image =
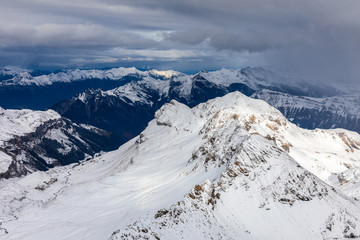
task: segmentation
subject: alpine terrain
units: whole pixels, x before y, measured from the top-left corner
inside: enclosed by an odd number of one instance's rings
[[[0,181],[0,223],[1,237],[8,239],[60,239],[275,239],[333,239],[356,238],[360,236],[360,206],[357,199],[360,195],[359,181],[360,153],[359,134],[342,129],[328,130],[308,130],[300,128],[286,119],[280,112],[263,101],[250,98],[238,92],[234,92],[198,105],[192,109],[174,100],[161,107],[143,132],[116,150],[84,162],[51,169],[46,172],[36,172],[21,178],[14,178]]]
[[[252,95],[253,98],[261,99],[278,109],[291,121],[304,128],[312,129],[317,128],[323,128],[327,129],[332,128],[345,128],[353,131],[360,132],[360,101],[359,92],[338,96],[319,98],[315,98],[303,96],[296,96],[268,90],[262,90]]]
[[[109,132],[87,125],[79,125],[74,123],[67,119],[63,118],[53,110],[44,111],[22,110],[6,110],[0,107],[0,178],[7,178],[23,176],[34,171],[40,170],[44,171],[55,166],[67,165],[87,158],[91,158],[96,154],[102,151],[108,151],[116,149],[122,140],[117,136]]]
[[[14,67],[6,67],[0,70],[0,105],[4,108],[18,109],[27,108],[39,110],[44,110],[48,108],[52,105],[62,100],[70,98],[88,89],[98,89],[109,90],[123,85],[131,81],[138,81],[145,77],[151,77],[157,79],[165,79],[184,74],[174,71],[159,71],[155,70],[141,71],[134,68],[116,68],[105,70],[91,69],[87,70],[73,69],[50,73],[31,71]]]
[[[203,71],[193,75],[177,74],[168,74],[166,78],[155,78],[148,75],[136,81],[131,82],[117,88],[105,91],[99,89],[95,90],[88,90],[70,99],[55,104],[52,108],[63,116],[77,123],[89,124],[119,134],[126,141],[139,134],[153,117],[154,113],[164,104],[174,99],[191,107],[216,97],[223,96],[230,92],[239,91],[248,96],[262,99],[278,109],[292,122],[304,128],[312,129],[319,128],[343,128],[359,132],[360,109],[351,106],[359,106],[357,94],[345,94],[343,90],[302,82],[301,84],[293,80],[276,75],[272,72],[261,68],[244,68],[240,70],[221,69],[217,71],[207,72]]]

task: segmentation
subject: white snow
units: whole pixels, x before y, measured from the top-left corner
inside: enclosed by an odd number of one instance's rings
[[[0,150],[0,173],[5,172],[9,169],[8,168],[10,165],[12,161],[12,160],[11,156],[10,156],[4,152]]]
[[[348,117],[358,117],[360,112],[360,98],[358,94],[345,95],[332,97],[318,98],[299,96],[295,96],[283,93],[266,90],[262,90],[251,96],[257,98],[264,100],[272,106],[279,108],[281,107],[287,109],[303,109],[301,108],[323,111],[330,111],[341,116]]]
[[[173,70],[160,71],[155,69],[151,69],[153,70],[149,70],[148,73],[153,76],[159,76],[169,79],[173,77],[176,77],[184,75],[184,74],[181,73]]]
[[[156,91],[160,96],[167,95],[168,93],[170,81],[166,81],[162,80],[154,79],[150,77],[145,77],[142,81],[136,82],[132,82],[114,89],[106,91],[101,91],[101,94],[105,96],[115,96],[124,100],[127,101],[128,98],[133,103],[138,103],[152,105],[153,103],[151,100],[152,96],[146,90]]]
[[[50,85],[57,82],[62,82],[67,83],[75,81],[80,81],[88,79],[118,80],[126,76],[131,75],[137,75],[143,77],[160,77],[165,79],[169,79],[173,77],[182,76],[183,74],[172,70],[164,71],[159,71],[154,69],[147,71],[141,71],[133,67],[131,68],[126,68],[120,67],[107,70],[95,70],[97,69],[83,70],[77,69],[71,70],[67,70],[57,73],[53,73],[46,75],[32,76],[29,71],[23,70],[11,70],[11,71],[6,68],[2,70],[5,73],[10,72],[17,75],[13,78],[2,82],[1,85],[34,85],[43,86]]]
[[[248,68],[238,70],[226,69],[224,68],[220,70],[207,72],[200,72],[200,74],[208,80],[218,85],[228,86],[234,83],[242,83],[255,90],[259,90],[265,86],[268,87],[273,87],[285,82],[285,78],[287,82],[295,80],[278,75],[269,70],[257,67],[253,68]]]
[[[59,114],[52,110],[44,111],[20,110],[6,110],[0,107],[0,148],[4,147],[4,143],[15,137],[23,136],[29,133],[33,132],[40,126],[47,121],[61,118]],[[0,173],[5,172],[8,168],[12,161],[11,155],[10,156],[0,149]]]
[[[61,148],[58,148],[57,151],[62,154],[65,155],[69,153],[72,149],[77,148],[76,145],[74,145],[64,133],[62,129],[54,129],[52,130],[47,132],[45,136],[46,138],[54,140],[61,144]],[[76,133],[72,136],[79,138]]]
[[[50,120],[59,119],[60,115],[53,110],[41,111],[36,111],[24,109],[22,110],[8,110],[0,109],[0,143],[8,140],[16,136],[22,136],[28,133],[33,132],[41,125],[45,122]]]
[[[30,72],[25,70],[14,72],[16,73],[14,78],[1,82],[0,85],[34,85],[43,86],[50,85],[57,82],[67,82],[80,81],[88,79],[119,80],[128,75],[136,75],[142,79],[147,78],[169,81],[170,80],[184,82],[184,93],[188,90],[193,78],[198,75],[205,77],[209,81],[221,86],[228,86],[233,83],[241,83],[245,84],[254,90],[258,90],[264,86],[271,87],[277,86],[279,82],[288,82],[294,80],[277,75],[270,71],[262,68],[244,68],[239,70],[225,69],[225,68],[215,71],[206,72],[202,71],[196,74],[192,74],[188,75],[183,73],[172,70],[161,71],[154,69],[146,71],[142,71],[135,68],[125,68],[121,67],[107,70],[95,70],[97,69],[83,70],[78,69],[70,70],[65,70],[61,72],[48,74],[49,75],[32,76]]]
[[[278,76],[271,72],[260,68],[246,68],[239,70],[232,70],[223,68],[223,69],[215,71],[207,72],[202,71],[193,75],[187,75],[172,70],[166,71],[151,70],[142,72],[138,70],[132,69],[141,77],[140,81],[133,82],[108,91],[99,91],[104,96],[116,96],[123,99],[129,99],[134,103],[139,103],[151,105],[150,96],[146,91],[148,90],[157,92],[161,96],[169,97],[170,84],[173,84],[171,89],[184,99],[189,99],[195,78],[199,76],[203,77],[207,80],[219,86],[227,87],[234,83],[240,83],[245,84],[251,88],[256,90],[265,86],[270,87],[274,87],[283,77]],[[85,102],[86,97],[86,93],[82,93],[77,96],[79,100]],[[159,78],[160,76],[164,78]]]
[[[133,139],[116,150],[84,163],[57,168],[44,172],[33,173],[23,178],[0,181],[1,234],[6,229],[8,234],[3,233],[6,239],[60,239],[106,239],[119,228],[118,234],[148,234],[152,231],[165,239],[206,239],[210,237],[229,239],[316,239],[341,237],[351,233],[360,234],[360,212],[358,204],[340,192],[336,192],[316,177],[303,169],[298,163],[329,183],[335,185],[329,176],[343,172],[345,163],[352,163],[351,168],[358,169],[360,150],[346,151],[349,147],[341,138],[358,141],[359,134],[341,130],[303,130],[287,121],[279,111],[260,100],[250,99],[239,93],[231,93],[222,98],[211,100],[192,109],[175,101],[163,106],[139,137]],[[167,215],[154,220],[154,216],[159,209],[182,210],[178,219]],[[135,226],[142,226],[150,232],[137,231]],[[327,223],[333,224],[333,231],[327,230]],[[217,199],[214,205],[208,204],[210,199]],[[201,185],[203,190],[196,190],[195,184]],[[213,191],[221,197],[211,197]],[[319,160],[320,166],[315,165],[315,159]],[[342,232],[350,225],[348,232]],[[114,234],[112,239],[117,239],[118,235]],[[308,196],[309,200],[299,200]],[[353,193],[344,191],[349,195]]]

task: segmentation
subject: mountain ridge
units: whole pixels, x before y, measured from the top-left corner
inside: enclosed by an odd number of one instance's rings
[[[360,193],[355,189],[345,191],[347,184],[352,185],[351,181],[334,183],[328,173],[333,169],[324,170],[322,166],[307,170],[304,163],[317,166],[315,160],[305,156],[319,150],[324,160],[344,167],[344,163],[353,162],[351,168],[358,169],[360,150],[345,143],[339,135],[327,130],[316,131],[304,130],[289,122],[280,112],[263,101],[251,99],[237,92],[201,104],[191,109],[175,100],[166,104],[156,112],[155,117],[141,134],[114,151],[80,164],[56,168],[49,171],[31,174],[20,180],[14,179],[1,183],[6,195],[0,193],[1,207],[5,214],[1,227],[6,230],[8,239],[45,238],[50,235],[64,239],[95,239],[107,237],[113,239],[131,238],[140,239],[179,239],[194,236],[205,238],[212,236],[223,236],[227,239],[236,239],[239,235],[246,239],[272,239],[276,238],[295,239],[329,239],[355,237],[360,236],[359,221],[360,208],[354,197]],[[323,145],[312,144],[311,150],[298,144],[305,141],[322,142]],[[32,230],[44,225],[44,220],[47,224],[40,231]],[[342,136],[351,139],[352,135],[346,132]],[[29,221],[35,213],[38,217],[34,220]],[[354,151],[345,151],[351,147]],[[23,200],[14,202],[14,198]],[[323,182],[319,177],[332,185]]]
[[[210,72],[203,71],[193,75],[183,75],[167,79],[155,79],[149,76],[137,81],[133,81],[117,88],[105,91],[99,90],[88,90],[68,100],[63,101],[56,104],[51,107],[62,115],[78,123],[83,123],[93,125],[106,130],[113,131],[123,136],[128,135],[127,139],[137,135],[145,128],[147,123],[151,120],[154,113],[158,109],[165,103],[173,99],[192,107],[213,98],[223,96],[230,92],[239,91],[248,96],[257,96],[255,92],[260,92],[264,90],[271,91],[286,91],[290,89],[293,92],[299,91],[297,86],[290,87],[275,83],[265,77],[268,72],[264,70],[255,68],[245,68],[241,70],[234,70],[222,69],[218,71]],[[311,127],[310,125],[301,125],[308,128],[322,127],[317,125]],[[135,120],[130,122],[127,115]],[[128,129],[132,129],[131,134],[128,133]],[[323,126],[329,128],[334,126]],[[320,96],[323,96],[319,90]]]
[[[182,75],[182,73],[173,70],[161,71],[154,69],[147,71],[141,71],[133,67],[129,68],[120,67],[107,70],[89,69],[91,70],[72,69],[66,70],[55,73],[46,74],[37,76],[32,76],[31,71],[23,69],[8,70],[4,69],[0,72],[5,75],[13,76],[13,78],[1,81],[0,85],[33,85],[42,86],[51,85],[57,82],[61,82],[68,83],[74,81],[83,81],[89,79],[121,80],[123,77],[130,76],[136,76],[140,77],[151,76],[157,78],[162,78],[167,79],[176,76]]]
[[[62,118],[59,114],[52,110],[43,111],[21,110],[5,110],[0,107],[0,127],[2,130],[0,136],[0,178],[7,178],[20,177],[39,170],[44,171],[56,166],[65,165],[83,160],[90,157],[102,151],[109,151],[117,148],[120,141],[119,137],[106,131],[87,125],[78,125],[67,119]]]
[[[345,128],[353,131],[360,132],[360,98],[358,94],[351,94],[339,96],[320,98],[314,98],[303,96],[295,96],[284,93],[276,92],[269,90],[262,90],[253,94],[252,97],[257,99],[261,99],[278,109],[289,119],[293,122],[304,128],[312,129],[317,128],[323,128],[327,129],[334,128]]]

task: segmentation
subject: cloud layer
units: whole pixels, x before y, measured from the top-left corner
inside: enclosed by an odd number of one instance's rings
[[[34,68],[94,67],[117,66],[155,67],[160,69],[173,68],[183,71],[194,71],[202,69],[214,69],[223,67],[234,68],[249,65],[260,65],[293,75],[299,75],[305,78],[324,81],[330,80],[356,82],[360,73],[358,65],[360,58],[360,48],[358,43],[360,39],[360,2],[356,0],[339,1],[335,0],[304,0],[300,1],[274,0],[226,0],[222,1],[206,0],[80,0],[2,0],[0,7],[0,66],[13,65]]]

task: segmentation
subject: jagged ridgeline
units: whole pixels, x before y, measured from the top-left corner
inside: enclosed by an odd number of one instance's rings
[[[316,97],[321,101],[323,96],[331,96],[339,92],[332,88],[320,87],[309,84],[299,87],[296,82],[286,81],[280,76],[276,76],[271,72],[256,68],[246,68],[241,70],[230,70],[224,69],[212,72],[200,72],[194,75],[176,74],[171,74],[161,79],[148,76],[139,81],[134,81],[125,85],[108,91],[96,90],[88,90],[68,100],[55,104],[52,108],[64,116],[75,122],[90,124],[103,129],[116,132],[127,139],[131,139],[142,131],[158,109],[164,104],[174,99],[191,107],[208,100],[234,91],[238,91],[246,95],[261,98],[262,95],[257,94],[265,89],[279,94],[292,93],[287,95],[297,100],[307,96]],[[343,123],[334,109],[329,109],[326,114],[321,115],[311,109],[302,109],[303,112],[295,114],[286,108],[278,107],[284,114],[295,123],[306,128],[314,128],[318,127],[331,128],[341,127],[354,130],[356,125]],[[353,103],[353,99],[347,98],[343,101],[350,105]],[[355,114],[353,122],[357,122],[360,118]],[[300,113],[306,113],[307,118],[303,118]],[[318,111],[323,111],[319,106]],[[274,103],[269,99],[270,104]],[[286,82],[286,86],[281,82]],[[328,119],[332,119],[331,124]],[[325,98],[322,102],[326,102]]]
[[[301,87],[294,81],[287,81],[271,72],[260,68],[246,68],[239,70],[222,69],[218,71],[208,72],[203,71],[193,75],[188,75],[174,71],[140,71],[134,68],[118,68],[107,70],[72,70],[44,75],[43,73],[32,73],[19,69],[3,71],[3,75],[0,90],[5,92],[10,96],[0,95],[6,103],[12,104],[12,100],[21,101],[27,104],[36,104],[40,102],[48,107],[59,98],[68,97],[63,94],[72,94],[88,87],[102,87],[103,89],[87,90],[70,99],[61,101],[51,107],[62,115],[62,124],[50,123],[42,129],[57,128],[66,133],[71,125],[75,126],[78,138],[71,140],[73,147],[71,152],[62,151],[62,144],[43,135],[43,131],[32,129],[33,132],[20,133],[1,146],[7,157],[2,169],[2,177],[10,177],[23,175],[36,170],[46,170],[54,166],[67,164],[90,158],[99,152],[112,150],[139,134],[153,118],[156,111],[164,104],[174,99],[191,107],[208,100],[235,91],[239,91],[254,98],[262,99],[277,108],[291,121],[302,127],[311,129],[318,128],[343,128],[360,132],[359,101],[356,95],[329,96],[342,93],[330,87],[326,88],[302,83]],[[20,89],[23,94],[18,98],[16,92]],[[105,91],[104,89],[110,88],[120,85],[120,87]],[[56,93],[47,90],[50,88],[56,89]],[[41,90],[52,96],[40,94]],[[19,149],[25,149],[26,157]],[[68,138],[73,139],[72,135],[68,133]],[[73,89],[69,92],[65,89]]]
[[[12,179],[1,182],[0,205],[2,215],[0,233],[7,239],[46,239],[49,235],[54,239],[116,239],[297,239],[344,239],[360,237],[360,207],[355,198],[360,197],[359,179],[355,175],[359,168],[360,151],[359,134],[344,130],[304,130],[289,122],[279,111],[262,101],[249,98],[239,93],[231,93],[223,97],[208,101],[191,109],[175,100],[166,104],[156,112],[155,117],[143,132],[116,150],[75,166],[65,166],[31,174],[21,179]]]

